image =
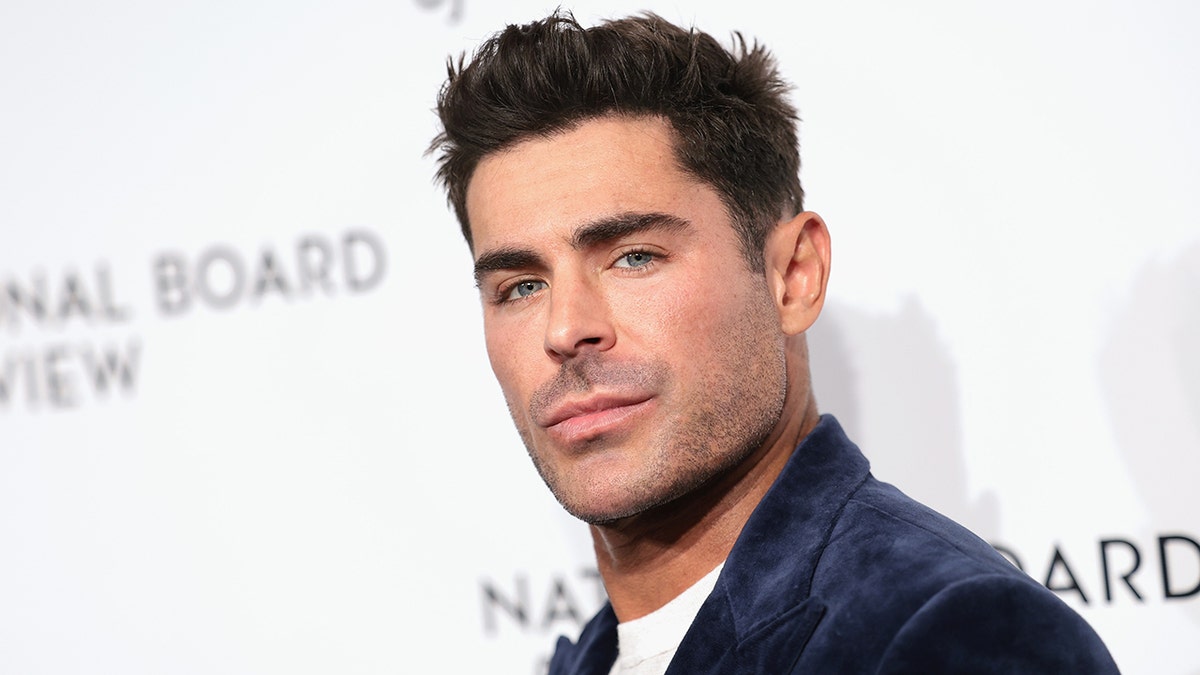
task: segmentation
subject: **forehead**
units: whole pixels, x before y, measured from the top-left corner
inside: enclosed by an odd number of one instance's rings
[[[479,162],[468,187],[466,203],[476,253],[498,245],[518,244],[533,236],[564,234],[583,223],[620,213],[653,212],[673,214],[692,222],[724,215],[724,207],[714,190],[680,169],[674,152],[672,131],[667,121],[653,117],[603,117],[586,121],[567,131],[547,137],[526,140],[506,150],[489,155]]]

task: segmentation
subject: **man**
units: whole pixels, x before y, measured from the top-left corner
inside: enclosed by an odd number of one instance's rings
[[[445,129],[433,143],[442,153],[439,171],[474,256],[489,356],[517,428],[543,480],[569,512],[590,524],[598,563],[611,602],[587,625],[576,645],[563,637],[551,664],[551,673],[1116,672],[1105,647],[1081,618],[964,529],[871,477],[866,461],[832,418],[819,416],[811,387],[804,334],[821,311],[830,267],[830,237],[819,215],[803,211],[794,112],[769,54],[740,40],[730,52],[705,33],[683,30],[651,14],[584,29],[567,14],[508,28],[481,45],[470,65],[452,65],[437,108]]]

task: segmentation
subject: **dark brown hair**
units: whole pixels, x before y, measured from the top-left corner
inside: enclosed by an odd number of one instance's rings
[[[511,25],[483,42],[467,65],[463,56],[448,63],[448,77],[439,94],[437,108],[443,127],[429,148],[440,153],[437,179],[444,185],[469,245],[473,241],[465,202],[467,186],[480,159],[530,137],[544,137],[602,115],[663,116],[675,132],[675,151],[681,168],[712,186],[721,196],[736,227],[751,269],[763,270],[762,252],[766,237],[780,219],[802,211],[795,110],[786,99],[787,88],[767,50],[735,33],[733,46],[728,51],[707,33],[682,29],[651,13],[607,22],[584,29],[569,13],[558,12],[542,20],[519,26]]]

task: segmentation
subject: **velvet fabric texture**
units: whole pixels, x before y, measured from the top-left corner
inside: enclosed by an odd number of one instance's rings
[[[971,532],[870,475],[868,462],[833,417],[827,415],[801,444],[744,527],[713,590],[684,637],[667,675],[830,673],[1117,673],[1117,668],[1102,641],[1088,624],[1051,592],[1027,577]],[[550,668],[551,675],[608,675],[617,655],[616,616],[608,604],[585,627],[577,644],[560,637]]]

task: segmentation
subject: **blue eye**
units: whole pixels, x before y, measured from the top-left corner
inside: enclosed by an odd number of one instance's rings
[[[528,297],[541,290],[547,287],[546,282],[537,280],[526,280],[517,283],[510,288],[504,299],[507,300],[514,300]]]
[[[654,255],[648,252],[642,251],[635,251],[622,256],[615,264],[616,267],[634,268],[643,267],[653,261]]]

